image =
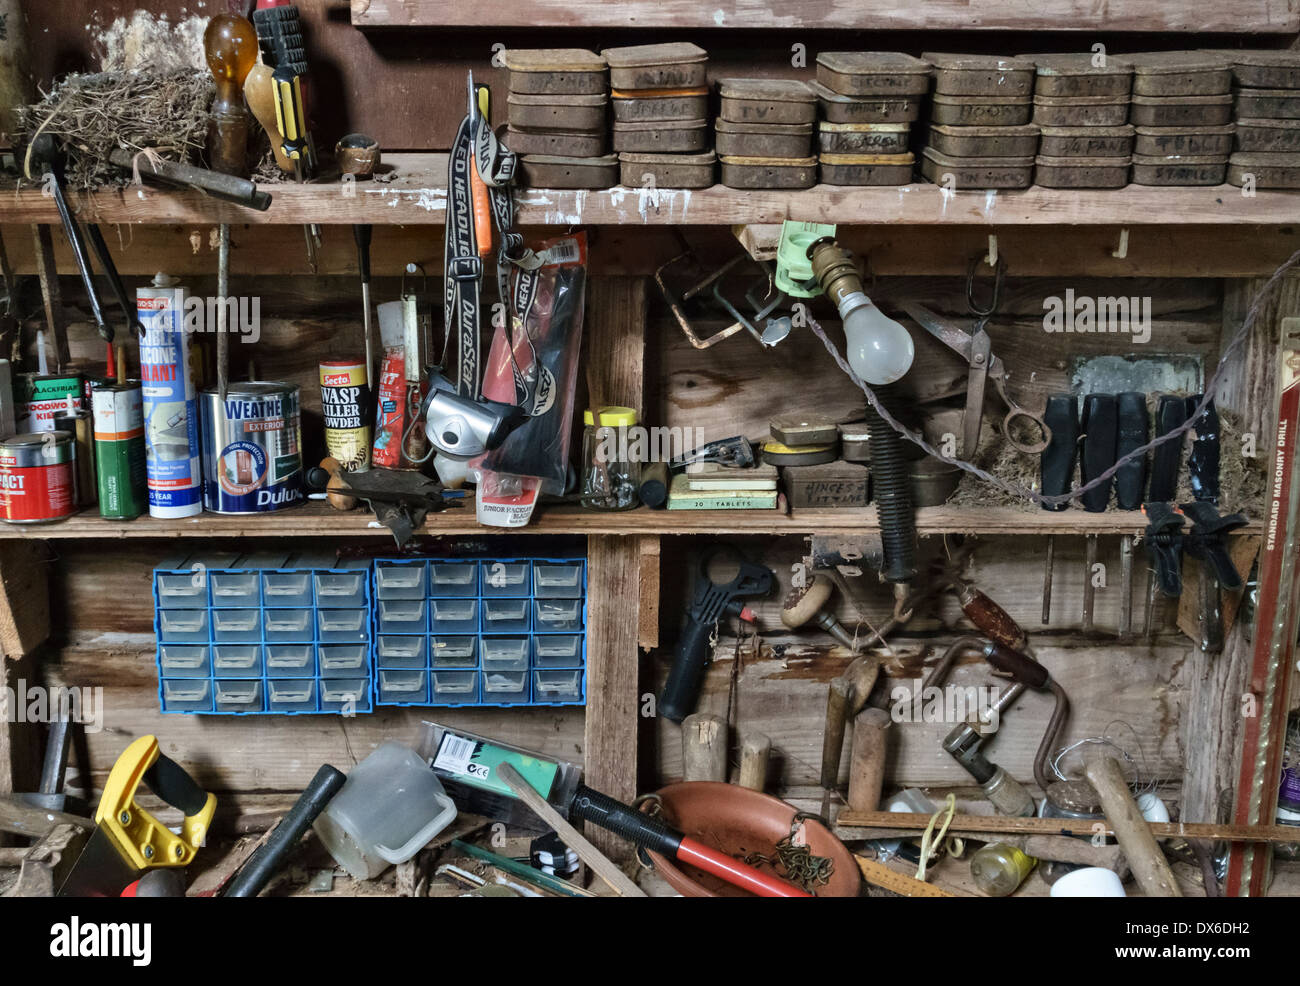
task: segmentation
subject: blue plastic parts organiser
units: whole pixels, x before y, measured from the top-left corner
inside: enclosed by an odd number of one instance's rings
[[[511,559],[376,559],[372,577],[373,619],[372,650],[375,704],[386,706],[565,706],[585,704],[586,626],[586,561],[580,558],[519,558]]]
[[[167,560],[154,571],[155,624],[160,703],[164,713],[259,714],[359,713],[372,711],[370,561],[338,562],[332,553],[267,553],[240,555],[195,554]]]

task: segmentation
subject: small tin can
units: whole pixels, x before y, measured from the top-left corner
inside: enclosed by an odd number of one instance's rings
[[[961,158],[972,157],[990,158],[1001,157],[1028,157],[1037,153],[1039,146],[1040,128],[1033,123],[1014,127],[994,126],[952,126],[934,123],[929,130],[929,147],[940,154]]]
[[[921,58],[934,66],[935,94],[978,96],[1028,97],[1033,92],[1036,67],[1032,60],[997,56],[923,52]]]
[[[715,122],[715,149],[720,156],[753,157],[802,158],[810,154],[812,143],[813,124],[741,124],[720,119]]]
[[[823,121],[819,126],[818,138],[819,150],[823,153],[835,154],[882,155],[906,153],[908,147],[910,124],[834,124]]]
[[[707,149],[708,143],[707,122],[703,119],[691,121],[680,121],[620,123],[616,121],[612,127],[612,148],[617,153],[700,153]]]
[[[204,390],[200,396],[204,471],[203,502],[205,509],[219,513],[241,514],[269,512],[304,500],[298,387],[286,383],[256,382],[229,386],[224,404],[215,390]]]
[[[875,155],[852,155],[823,153],[819,156],[821,182],[830,185],[853,186],[895,186],[909,184],[912,179],[914,156],[909,152],[895,154]]]
[[[1118,188],[1128,184],[1130,165],[1130,158],[1108,157],[1057,157],[1040,155],[1035,160],[1035,184],[1049,188]]]
[[[574,95],[592,95],[606,92],[609,86],[607,65],[604,58],[586,49],[521,49],[505,51],[502,56],[505,66],[509,71],[509,92],[519,94]]]
[[[705,188],[713,186],[717,160],[713,150],[698,154],[650,154],[624,153],[619,155],[620,167],[620,180],[625,187],[636,188],[645,186],[647,175],[653,177],[654,187],[664,189],[690,189]]]
[[[1133,152],[1135,130],[1130,124],[1111,128],[1083,127],[1042,127],[1039,154],[1049,157],[1128,158]]]
[[[128,381],[123,383],[102,385],[92,392],[92,408],[94,439],[94,452],[98,489],[99,513],[104,519],[127,520],[139,516],[147,510],[148,500],[142,393],[139,381]]]
[[[821,52],[817,58],[817,81],[837,93],[851,97],[874,96],[907,96],[923,94],[929,89],[932,66],[926,61],[898,52]]]
[[[520,155],[555,155],[573,157],[594,157],[604,155],[606,151],[606,135],[603,129],[598,133],[573,133],[558,131],[528,131],[508,127],[505,142],[510,150]]]
[[[63,519],[75,513],[75,465],[74,438],[70,433],[55,430],[17,435],[0,440],[0,520],[10,523],[25,524],[44,523]]]
[[[731,78],[719,81],[720,103],[718,118],[733,123],[809,124],[815,122],[817,110],[817,96],[805,82],[793,80],[739,79]]]
[[[93,430],[90,410],[62,410],[54,415],[54,430],[68,432],[74,436],[74,492],[76,504],[80,507],[92,505],[96,502],[97,485],[96,481]]]
[[[1132,153],[1153,157],[1176,155],[1207,156],[1225,156],[1231,153],[1235,129],[1232,124],[1213,127],[1184,127],[1168,128],[1139,126],[1135,128],[1136,136]]]
[[[520,168],[525,186],[535,188],[568,189],[604,189],[614,187],[618,182],[618,157],[615,153],[598,157],[574,157],[551,155],[525,155],[520,158]]]
[[[1300,188],[1300,161],[1295,154],[1260,154],[1236,153],[1230,157],[1226,183],[1239,187],[1244,186],[1248,179],[1253,182],[1254,187],[1264,189],[1291,189]]]
[[[1094,53],[1075,52],[1032,56],[1036,66],[1035,95],[1048,97],[1119,96],[1127,98],[1132,90],[1133,67],[1123,59],[1106,56],[1099,65]]]
[[[71,398],[73,408],[81,408],[83,398],[83,378],[79,375],[40,375],[32,373],[19,373],[14,381],[15,393],[15,427],[18,432],[32,432],[53,430],[53,415],[66,408]]]
[[[609,66],[611,86],[616,89],[631,90],[699,87],[705,84],[708,56],[705,50],[689,42],[674,42],[603,49],[600,53]]]
[[[705,119],[708,115],[708,101],[709,91],[706,86],[686,89],[614,90],[610,93],[614,122],[635,122],[689,120]]]
[[[510,93],[507,99],[509,125],[516,129],[550,130],[554,131],[588,133],[602,131],[605,125],[609,99],[606,94],[558,96]]]
[[[363,360],[322,361],[318,368],[327,453],[341,464],[342,468],[350,472],[358,472],[370,469],[372,432],[367,367]]]
[[[1022,126],[1030,122],[1034,107],[1030,100],[1017,96],[958,96],[937,94],[932,98],[930,119],[932,124],[959,126],[1003,127]]]
[[[1130,95],[1125,94],[1121,96],[1081,96],[1059,97],[1039,95],[1034,96],[1033,122],[1045,127],[1122,127],[1128,120]]]
[[[1015,157],[975,157],[955,158],[940,153],[931,148],[926,148],[923,152],[921,163],[921,174],[933,183],[964,189],[1021,189],[1031,186],[1034,161],[1033,156]]]
[[[818,158],[814,155],[801,159],[793,159],[754,157],[732,157],[724,156],[719,159],[721,164],[721,183],[727,187],[739,189],[799,189],[810,188],[816,183]]]
[[[1242,118],[1236,121],[1236,131],[1235,150],[1240,152],[1257,153],[1295,153],[1300,150],[1300,120],[1277,119],[1273,120],[1253,119]]]
[[[892,123],[916,121],[920,115],[921,95],[899,96],[851,97],[838,93],[815,81],[808,84],[818,99],[824,121],[832,123]]]

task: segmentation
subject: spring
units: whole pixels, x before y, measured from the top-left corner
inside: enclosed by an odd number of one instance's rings
[[[908,583],[916,574],[916,530],[909,476],[903,453],[901,436],[886,424],[874,406],[868,403],[866,407],[866,418],[871,459],[872,482],[881,532],[884,555],[884,578],[891,583]]]

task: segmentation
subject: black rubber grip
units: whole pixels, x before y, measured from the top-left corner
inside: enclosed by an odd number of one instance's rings
[[[1049,680],[1049,675],[1045,667],[1029,657],[995,642],[989,642],[984,651],[984,657],[993,668],[1009,676],[1014,680],[1031,688],[1040,689],[1045,688]]]
[[[638,493],[642,503],[651,508],[658,508],[666,504],[669,485],[669,475],[667,465],[662,462],[648,464],[644,467]]]
[[[1084,397],[1082,425],[1083,435],[1081,455],[1081,479],[1086,484],[1115,464],[1118,434],[1117,405],[1115,396],[1110,394],[1089,394]],[[1084,509],[1090,512],[1104,512],[1109,504],[1113,483],[1113,479],[1081,495],[1080,499]]]
[[[1117,460],[1148,442],[1150,427],[1145,393],[1125,392],[1117,396],[1118,429],[1117,434]],[[1115,477],[1116,498],[1119,508],[1125,510],[1137,510],[1143,504],[1147,474],[1147,461],[1144,455],[1120,468]]]
[[[368,283],[371,279],[370,258],[370,250],[372,239],[373,227],[369,224],[354,224],[353,229],[354,238],[358,249],[358,262],[361,280]]]
[[[1172,440],[1157,447],[1153,453],[1152,468],[1147,500],[1153,502],[1173,502],[1177,497],[1178,475],[1182,457],[1182,441]],[[1170,395],[1162,395],[1158,402],[1155,419],[1155,430],[1157,437],[1168,434],[1183,424],[1187,417],[1186,398]]]
[[[712,625],[688,619],[679,639],[674,658],[662,691],[658,708],[659,714],[674,722],[680,722],[693,711],[708,654],[708,648]]]
[[[660,819],[646,814],[602,793],[581,785],[575,791],[569,814],[606,829],[643,849],[659,853],[670,859],[674,859],[684,835]]]
[[[1189,457],[1189,477],[1194,500],[1217,504],[1220,496],[1220,474],[1221,440],[1220,421],[1212,398],[1193,426],[1195,436]],[[1187,409],[1189,418],[1194,412],[1203,395],[1187,398]]]
[[[1040,477],[1043,495],[1062,495],[1072,488],[1078,451],[1080,428],[1076,397],[1071,394],[1056,394],[1049,396],[1043,418],[1052,435],[1049,445],[1040,455]],[[1070,505],[1066,502],[1053,505],[1043,504],[1044,510],[1063,511]]]
[[[206,804],[209,795],[181,766],[160,752],[157,759],[143,774],[144,782],[154,794],[170,805],[181,810],[186,817],[198,814]]]

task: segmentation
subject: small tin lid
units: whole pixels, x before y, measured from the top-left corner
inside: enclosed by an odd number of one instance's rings
[[[1142,136],[1159,137],[1188,136],[1231,136],[1235,131],[1234,124],[1224,124],[1211,126],[1185,126],[1167,127],[1135,126],[1135,133]]]
[[[933,103],[959,106],[963,105],[996,106],[1029,105],[1031,101],[1029,94],[1023,96],[961,95],[935,94],[932,98]]]
[[[1006,156],[988,157],[956,157],[947,155],[928,147],[923,150],[923,156],[941,166],[957,168],[984,167],[1031,167],[1034,162],[1034,156],[1020,156],[1010,157]]]
[[[836,123],[821,121],[819,125],[820,131],[826,133],[891,133],[908,132],[911,124],[905,123]]]
[[[815,166],[818,161],[817,155],[804,158],[745,157],[741,156],[722,156],[719,159],[723,164],[741,166],[790,167],[808,167]]]
[[[1221,155],[1146,155],[1134,154],[1131,162],[1136,166],[1149,166],[1169,164],[1200,165],[1221,165],[1225,163],[1225,158]]]
[[[707,97],[709,93],[708,87],[699,87],[695,88],[671,89],[652,89],[630,90],[611,89],[610,95],[616,100],[641,100],[679,98]]]
[[[720,95],[725,98],[811,103],[815,101],[816,95],[807,83],[797,80],[782,80],[730,78],[718,80]]]
[[[230,383],[227,388],[227,396],[238,398],[258,398],[270,395],[281,395],[289,393],[297,394],[300,388],[296,384],[274,381],[246,381]],[[214,388],[207,388],[200,391],[203,396],[218,397],[218,390]]]
[[[507,98],[508,105],[537,106],[556,106],[589,107],[603,106],[607,104],[608,98],[606,94],[569,95],[551,94],[525,94],[509,92]]]
[[[1292,50],[1211,50],[1207,49],[1204,54],[1222,58],[1231,64],[1261,67],[1300,68],[1300,51]]]
[[[817,81],[809,81],[808,85],[818,99],[839,104],[861,104],[875,106],[902,106],[919,101],[923,94],[878,96],[849,96],[837,93]]]
[[[693,63],[707,60],[707,51],[690,42],[675,42],[671,43],[637,45],[603,49],[600,54],[611,68],[625,68]]]
[[[1130,95],[1126,93],[1121,95],[1081,96],[1054,96],[1034,95],[1033,100],[1034,104],[1049,107],[1059,107],[1066,108],[1075,107],[1098,106],[1127,105],[1130,101]]]
[[[1249,87],[1243,87],[1236,90],[1236,96],[1241,97],[1246,97],[1280,99],[1300,99],[1300,89],[1269,89]]]
[[[985,137],[1032,137],[1047,132],[1036,124],[1031,123],[1014,126],[975,126],[932,124],[929,129],[944,136],[980,138]],[[1099,128],[1086,128],[1090,134]]]
[[[929,74],[933,68],[929,62],[900,52],[872,52],[837,51],[820,53],[815,62],[836,73],[855,75],[866,74]]]
[[[1240,118],[1236,121],[1236,127],[1257,128],[1267,128],[1289,130],[1300,129],[1300,120],[1284,119]]]
[[[1131,157],[1069,157],[1040,155],[1035,158],[1035,165],[1043,167],[1076,168],[1090,167],[1097,168],[1105,168],[1128,167],[1131,162]]]
[[[895,154],[883,155],[866,155],[822,153],[819,160],[824,164],[843,165],[910,165],[914,163],[914,155],[909,151]]]
[[[1233,98],[1232,93],[1223,94],[1176,96],[1152,96],[1132,95],[1131,102],[1135,105],[1169,106],[1214,105],[1232,104]]]
[[[512,71],[529,72],[552,72],[556,71],[601,72],[606,70],[606,62],[602,57],[588,50],[582,49],[507,49],[502,56],[506,68]]]
[[[602,406],[599,410],[600,426],[605,427],[630,427],[636,425],[638,418],[637,411],[633,408],[617,406]],[[591,409],[587,409],[583,413],[584,424],[588,426],[595,426],[595,417]]]
[[[1131,63],[1137,75],[1156,75],[1195,72],[1219,72],[1231,70],[1231,63],[1223,55],[1207,51],[1162,51],[1127,54],[1122,56]]]
[[[717,157],[713,150],[700,153],[648,153],[622,152],[618,155],[621,162],[628,163],[652,165],[703,165],[716,163]]]
[[[1133,66],[1130,62],[1116,57],[1107,56],[1102,67],[1094,64],[1095,55],[1090,52],[1075,52],[1037,55],[1033,56],[1038,76],[1104,76],[1133,74]]]
[[[613,132],[617,133],[626,132],[642,132],[668,130],[685,130],[700,129],[706,127],[707,121],[702,119],[694,120],[648,121],[616,121],[612,124]]]
[[[929,62],[936,68],[946,70],[992,70],[1015,71],[1035,71],[1035,62],[1029,58],[951,53],[923,52],[921,58]]]
[[[812,122],[797,124],[737,123],[719,118],[715,122],[716,132],[726,134],[756,134],[768,136],[810,136],[814,127]]]
[[[1300,160],[1295,153],[1272,153],[1236,152],[1229,157],[1229,164],[1244,166],[1251,166],[1300,170]]]
[[[553,155],[524,155],[521,160],[530,164],[599,167],[615,166],[618,162],[618,154],[609,154],[604,156],[590,157],[577,157]]]
[[[1131,137],[1142,129],[1128,124],[1111,127],[1041,127],[1041,133],[1043,137],[1057,138],[1120,138]]]
[[[13,435],[0,440],[0,447],[17,448],[28,448],[39,447],[52,441],[56,445],[68,444],[75,440],[73,433],[66,430],[55,430]]]

